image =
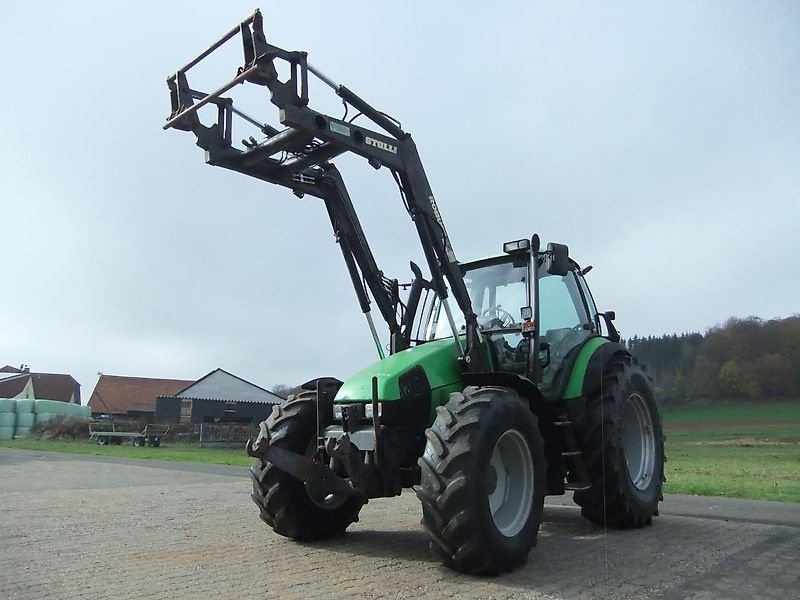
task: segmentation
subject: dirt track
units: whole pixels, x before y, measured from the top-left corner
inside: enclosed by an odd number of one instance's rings
[[[669,496],[653,527],[632,531],[604,531],[587,523],[569,501],[548,501],[539,542],[522,569],[500,578],[479,578],[462,575],[441,567],[428,552],[426,536],[419,526],[420,510],[414,494],[371,502],[345,537],[323,543],[297,544],[274,534],[261,523],[249,498],[249,483],[243,468],[105,459],[0,449],[0,598],[48,599],[97,598],[480,598],[485,599],[562,598],[566,599],[623,598],[709,599],[797,598],[800,588],[800,505]]]

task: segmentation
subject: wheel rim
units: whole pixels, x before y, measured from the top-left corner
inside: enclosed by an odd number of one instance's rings
[[[634,486],[640,490],[645,490],[650,484],[653,478],[655,465],[655,435],[651,415],[644,398],[639,393],[634,393],[629,396],[624,405],[622,419],[624,428],[623,445],[626,461],[628,474]]]
[[[488,496],[489,507],[495,525],[500,533],[506,537],[512,537],[521,531],[527,522],[532,508],[534,495],[533,462],[529,446],[523,435],[519,431],[511,429],[505,432],[497,441],[490,460],[488,478],[489,483]]]

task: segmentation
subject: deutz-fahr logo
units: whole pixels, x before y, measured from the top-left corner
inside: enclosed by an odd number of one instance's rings
[[[397,154],[397,147],[376,139],[367,136],[365,139],[365,144],[375,147],[394,154]]]

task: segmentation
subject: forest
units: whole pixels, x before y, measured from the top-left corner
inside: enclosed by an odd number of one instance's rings
[[[800,385],[800,314],[781,319],[763,320],[757,317],[731,318],[722,325],[711,328],[704,334],[697,333],[667,334],[661,336],[633,337],[624,341],[630,351],[644,363],[654,378],[657,393],[662,402],[674,404],[698,400],[744,399],[754,401],[798,398]]]

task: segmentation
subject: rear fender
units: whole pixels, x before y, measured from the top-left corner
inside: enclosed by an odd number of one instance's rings
[[[611,359],[617,356],[631,356],[624,346],[601,337],[595,337],[588,340],[581,349],[573,364],[571,373],[563,394],[562,398],[568,401],[594,394],[600,387],[603,375]]]

